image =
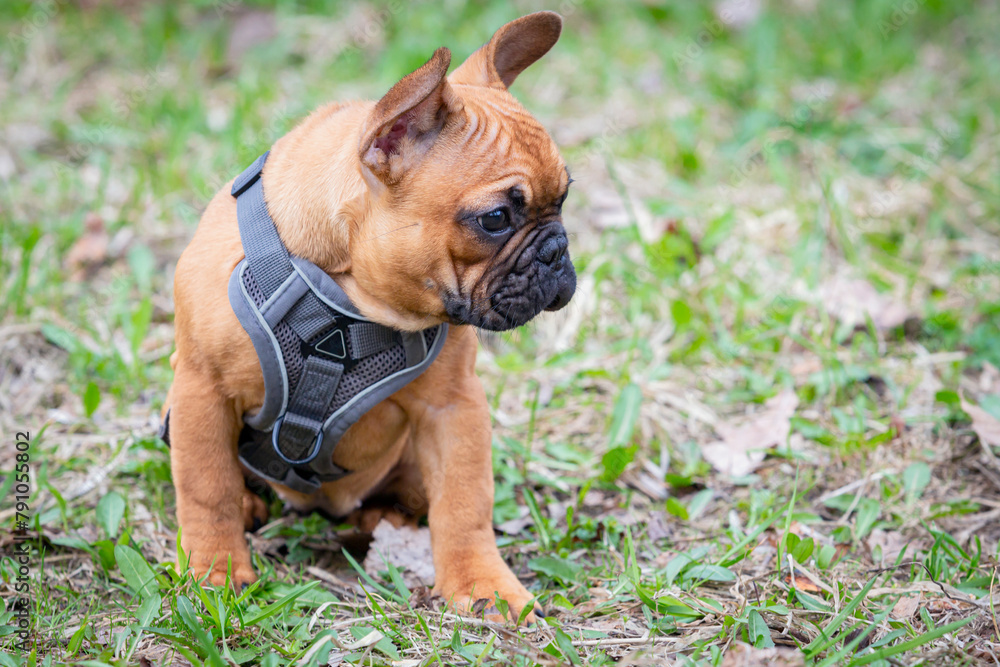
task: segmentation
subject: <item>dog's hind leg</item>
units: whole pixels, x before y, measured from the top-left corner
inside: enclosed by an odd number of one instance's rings
[[[255,531],[263,525],[268,519],[268,510],[266,505],[262,498],[249,488],[244,487],[242,499],[243,526],[246,531]]]

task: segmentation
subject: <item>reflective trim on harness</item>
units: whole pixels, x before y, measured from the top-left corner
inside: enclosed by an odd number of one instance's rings
[[[234,269],[229,282],[229,299],[236,315],[255,347],[264,377],[265,399],[259,410],[244,415],[245,428],[239,442],[239,458],[243,464],[262,477],[306,493],[317,490],[321,484],[350,474],[332,463],[334,450],[341,437],[361,416],[417,377],[434,361],[446,341],[446,323],[421,332],[401,332],[366,319],[329,275],[306,259],[289,255],[267,210],[260,175],[268,156],[266,152],[233,182],[232,195],[237,198],[237,216],[245,257]]]

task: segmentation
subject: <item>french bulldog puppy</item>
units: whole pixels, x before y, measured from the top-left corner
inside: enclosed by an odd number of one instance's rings
[[[563,159],[547,132],[507,91],[518,75],[555,45],[563,26],[559,14],[540,11],[507,24],[449,75],[450,51],[440,47],[425,64],[396,83],[381,100],[333,103],[319,109],[273,145],[261,176],[268,211],[288,251],[317,265],[337,283],[365,318],[407,333],[449,322],[446,341],[437,358],[419,377],[363,415],[340,439],[332,459],[351,474],[309,495],[272,483],[278,495],[294,508],[349,516],[370,528],[386,511],[363,508],[365,499],[391,497],[414,516],[428,515],[436,577],[434,592],[468,613],[477,600],[503,598],[514,620],[533,599],[499,554],[492,525],[494,490],[491,461],[491,424],[486,394],[475,372],[476,328],[499,331],[521,326],[543,311],[563,308],[573,295],[576,279],[560,214],[570,181]],[[175,375],[163,410],[170,410],[171,459],[182,545],[196,574],[222,586],[229,570],[237,588],[256,580],[244,532],[267,517],[263,502],[246,488],[236,446],[245,415],[262,407],[265,391],[259,358],[226,297],[231,273],[244,256],[237,220],[237,204],[228,185],[211,200],[191,242],[178,261],[175,280],[176,350],[170,359]],[[500,618],[494,605],[487,615]]]

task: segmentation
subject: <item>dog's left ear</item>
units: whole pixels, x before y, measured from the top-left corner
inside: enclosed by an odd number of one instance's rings
[[[439,48],[425,64],[396,83],[376,105],[363,126],[359,148],[361,163],[382,182],[388,185],[397,182],[405,171],[423,155],[441,130],[448,114],[462,108],[450,89],[446,76],[452,54],[447,48]]]
[[[476,51],[450,75],[449,81],[455,84],[461,84],[508,88],[520,73],[547,53],[560,37],[563,21],[559,14],[549,11],[541,11],[521,17],[502,26],[485,45]]]

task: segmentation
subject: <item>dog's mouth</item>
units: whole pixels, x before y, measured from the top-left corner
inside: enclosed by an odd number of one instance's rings
[[[445,311],[453,323],[466,324],[493,331],[503,331],[520,327],[545,310],[554,311],[565,307],[573,297],[576,286],[576,274],[568,252],[568,239],[560,222],[538,227],[509,252],[500,254],[492,270],[482,277],[466,294],[448,295],[444,298]]]
[[[498,286],[487,299],[475,300],[466,295],[450,295],[445,298],[445,308],[450,321],[455,324],[466,324],[492,331],[504,331],[520,327],[544,311],[556,311],[566,306],[574,296],[576,285],[576,273],[566,253],[558,261],[544,265],[535,262],[536,270],[509,274],[500,281]]]

